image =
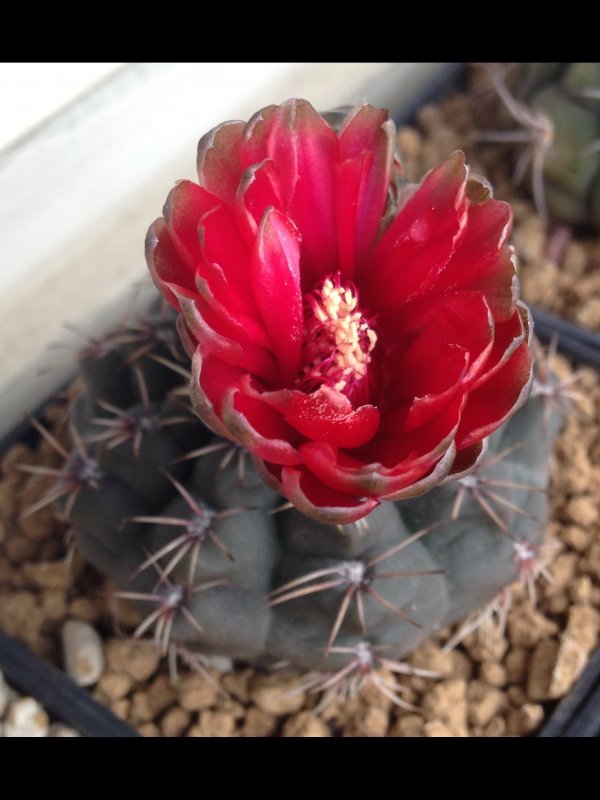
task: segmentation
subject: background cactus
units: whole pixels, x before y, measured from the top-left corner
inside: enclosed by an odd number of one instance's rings
[[[571,225],[586,225],[600,231],[600,63],[522,63],[511,65],[506,75],[507,83],[521,107],[515,107],[510,111],[511,127],[518,121],[527,137],[513,140],[531,144],[530,159],[533,169],[534,195],[540,212],[542,188],[535,185],[543,180],[543,192],[550,216],[554,220]],[[504,100],[501,75],[491,67],[491,78]],[[522,172],[517,161],[517,171]]]
[[[186,369],[182,366],[172,312],[161,307],[84,350],[81,356],[81,392],[70,407],[73,450],[45,502],[56,500],[60,513],[72,522],[81,554],[122,588],[121,596],[132,600],[144,617],[137,634],[152,630],[164,653],[178,644],[203,655],[219,654],[269,667],[282,662],[312,673],[307,685],[331,691],[370,678],[377,682],[378,664],[400,673],[407,669],[398,661],[427,636],[500,598],[504,588],[520,578],[531,581],[542,567],[539,552],[544,538],[550,453],[560,421],[547,375],[538,375],[530,401],[492,437],[487,455],[474,473],[410,501],[383,504],[362,521],[345,526],[328,526],[306,518],[262,483],[245,451],[209,432],[188,408]],[[383,683],[381,691],[396,691]]]

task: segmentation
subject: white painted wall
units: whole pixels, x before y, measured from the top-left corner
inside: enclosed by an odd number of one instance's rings
[[[195,154],[198,137],[225,119],[246,119],[263,105],[280,102],[291,96],[306,97],[320,110],[366,98],[373,103],[401,106],[444,65],[372,63],[250,64],[213,64],[157,64],[111,65],[105,76],[96,76],[94,87],[83,95],[81,85],[61,97],[59,114],[43,109],[41,124],[25,122],[26,133],[15,141],[8,127],[0,159],[0,437],[67,379],[74,365],[70,355],[81,343],[62,326],[67,322],[95,335],[112,325],[132,298],[132,286],[147,279],[142,247],[149,223],[159,215],[166,195],[177,178],[195,178]],[[2,109],[10,117],[11,104]]]

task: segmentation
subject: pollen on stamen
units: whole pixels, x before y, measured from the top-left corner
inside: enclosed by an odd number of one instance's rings
[[[327,278],[312,292],[305,296],[305,319],[303,353],[303,367],[296,384],[303,390],[312,391],[323,385],[329,386],[340,392],[349,393],[367,374],[372,352],[377,342],[377,334],[358,306],[357,290],[350,281],[342,281],[339,273],[332,278]]]

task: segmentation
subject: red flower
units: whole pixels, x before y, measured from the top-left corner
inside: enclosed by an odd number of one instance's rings
[[[181,180],[170,193],[163,214],[151,227],[147,239],[147,264],[160,291],[181,313],[180,332],[193,363],[192,396],[199,415],[214,431],[249,448],[264,478],[303,512],[327,522],[351,522],[363,517],[383,499],[396,500],[422,493],[452,474],[464,474],[481,454],[483,441],[525,401],[531,379],[528,312],[520,302],[512,250],[506,242],[511,228],[511,207],[493,199],[485,182],[469,178],[462,152],[457,152],[425,176],[420,186],[405,188],[393,220],[388,213],[394,197],[391,180],[395,129],[386,112],[364,104],[350,113],[337,133],[306,101],[294,100],[261,110],[248,123],[228,122],[212,130],[198,143],[199,184]]]

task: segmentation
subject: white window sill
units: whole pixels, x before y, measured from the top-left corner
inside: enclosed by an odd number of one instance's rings
[[[133,285],[146,279],[143,245],[147,227],[160,214],[166,195],[176,179],[195,176],[195,153],[198,137],[224,119],[248,119],[258,108],[294,96],[307,98],[320,110],[366,98],[375,105],[406,104],[444,65],[439,64],[339,63],[315,64],[220,64],[129,64],[28,135],[0,152],[0,318],[3,322],[0,343],[0,437],[65,381],[74,368],[71,356],[82,343],[63,329],[65,322],[95,336],[113,324],[131,301]],[[66,349],[51,349],[57,343]]]

